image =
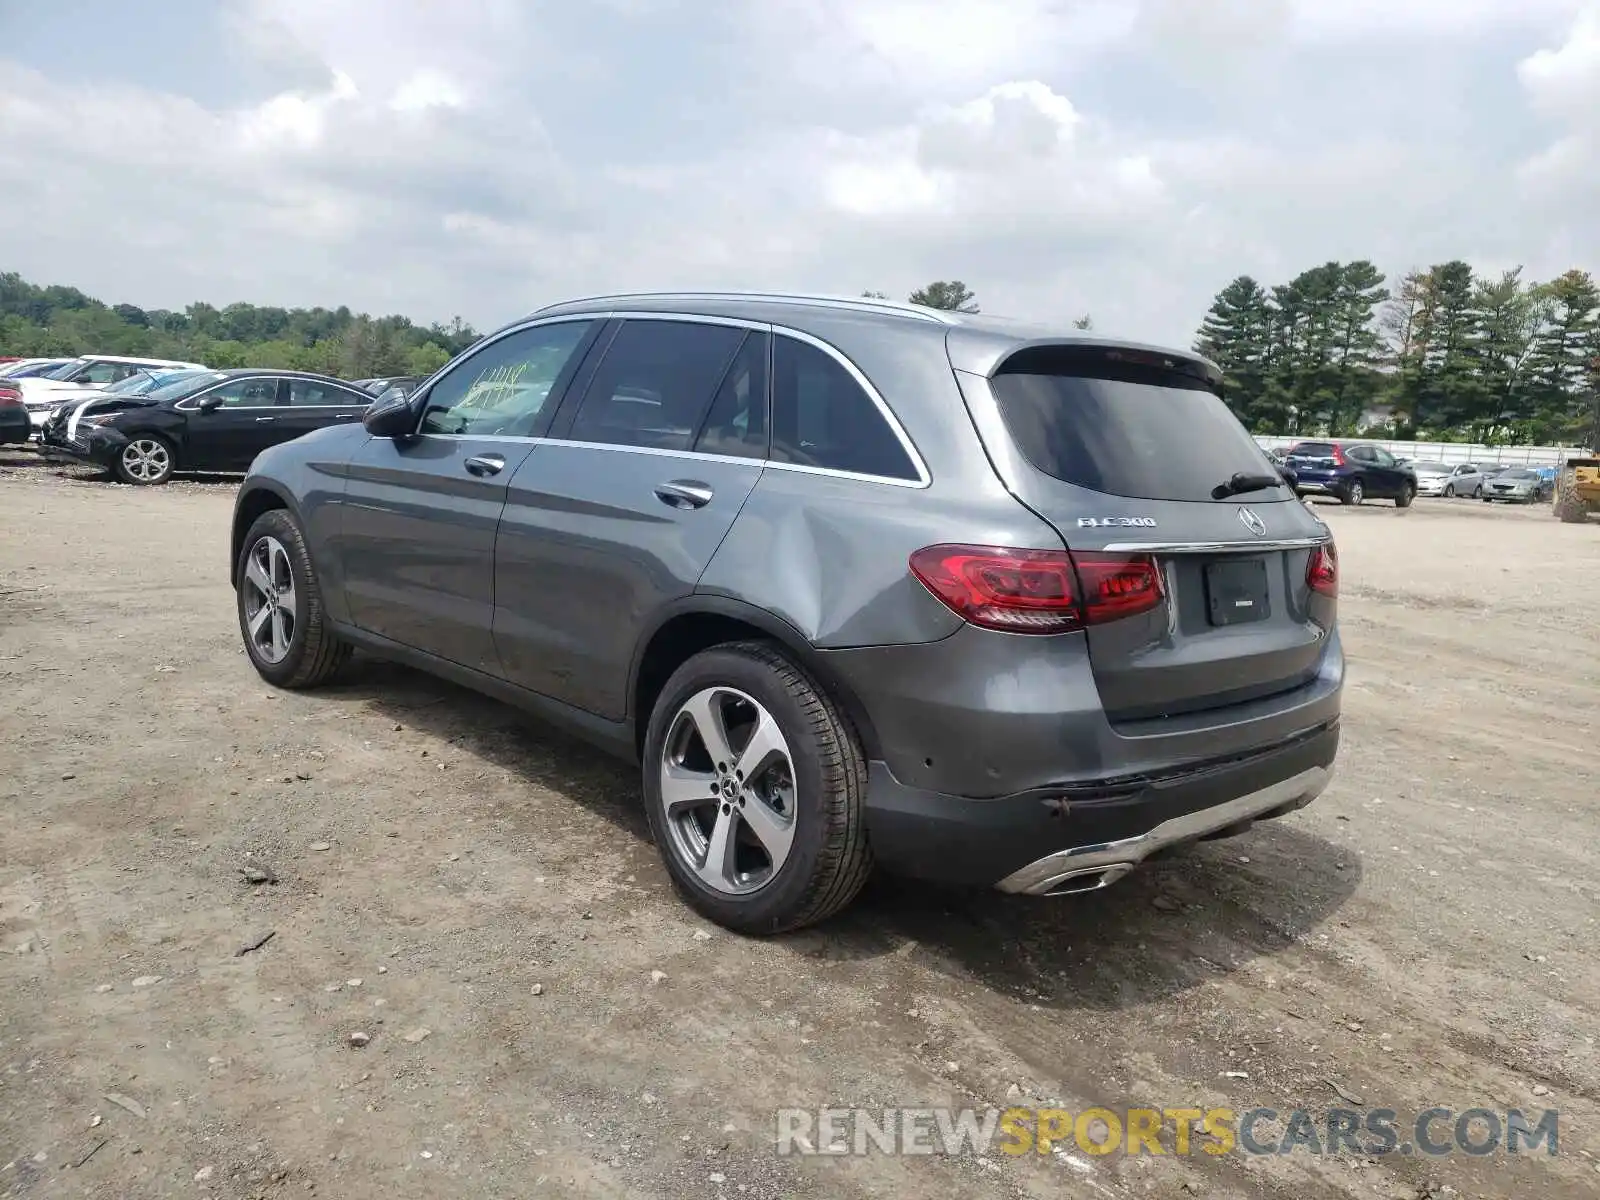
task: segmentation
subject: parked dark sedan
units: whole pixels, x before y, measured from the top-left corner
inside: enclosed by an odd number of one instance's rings
[[[42,439],[45,446],[106,466],[122,482],[138,485],[164,484],[175,471],[244,472],[260,451],[325,426],[358,421],[374,397],[348,383],[326,376],[299,372],[240,369],[191,374],[142,396],[106,397],[64,407],[51,418]]]
[[[1368,443],[1348,443],[1335,440],[1300,441],[1289,449],[1284,462],[1296,477],[1295,486],[1298,495],[1324,495],[1334,497],[1347,505],[1360,505],[1367,499],[1392,499],[1397,507],[1408,507],[1418,492],[1417,477],[1412,468],[1402,464],[1383,447]]]
[[[6,380],[0,378],[0,444],[15,443],[25,443],[29,440],[31,432],[30,422],[20,389],[14,385],[8,386]]]

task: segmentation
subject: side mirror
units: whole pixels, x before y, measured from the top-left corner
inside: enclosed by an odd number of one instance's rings
[[[416,415],[407,398],[403,396],[388,396],[374,401],[367,409],[363,416],[363,425],[373,437],[398,438],[410,436],[415,431]]]
[[[205,413],[210,413],[215,411],[221,407],[223,403],[223,398],[219,396],[213,395],[202,398],[197,406],[198,411]]]

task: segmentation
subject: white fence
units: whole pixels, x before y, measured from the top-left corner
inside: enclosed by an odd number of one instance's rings
[[[1587,450],[1573,447],[1531,446],[1509,446],[1491,447],[1476,444],[1396,441],[1360,438],[1347,440],[1382,446],[1398,458],[1420,461],[1436,461],[1449,464],[1462,463],[1535,467],[1560,465],[1567,457],[1587,455]],[[1299,438],[1278,436],[1255,435],[1255,440],[1264,448],[1280,452],[1298,441],[1328,440],[1311,437]]]

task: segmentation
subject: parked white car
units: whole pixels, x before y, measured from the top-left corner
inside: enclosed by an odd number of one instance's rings
[[[206,369],[203,364],[159,359],[104,355],[90,355],[76,358],[46,375],[15,380],[35,431],[43,425],[55,408],[85,391],[100,389],[141,372],[180,369]]]

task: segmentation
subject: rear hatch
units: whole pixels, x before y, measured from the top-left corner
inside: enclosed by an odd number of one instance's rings
[[[1321,441],[1310,441],[1294,444],[1285,457],[1286,464],[1296,475],[1301,484],[1331,485],[1341,477],[1339,469],[1343,464],[1342,453],[1335,443]]]
[[[1307,574],[1329,532],[1282,480],[1271,461],[1223,403],[1207,365],[1178,356],[1112,348],[1053,345],[1023,348],[1004,360],[988,380],[1002,423],[1022,461],[1003,471],[1018,497],[1054,526],[1077,561],[1081,587],[1094,587],[1095,555],[1152,561],[1160,580],[1161,597],[1144,611],[1086,626],[1089,654],[1103,705],[1111,721],[1136,721],[1223,708],[1298,689],[1316,677],[1334,615],[1333,595],[1311,589]]]

